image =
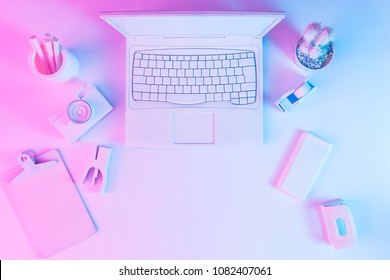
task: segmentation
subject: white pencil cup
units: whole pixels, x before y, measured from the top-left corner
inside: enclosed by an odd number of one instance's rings
[[[62,61],[61,65],[57,71],[48,75],[47,71],[48,67],[45,62],[40,59],[35,52],[30,53],[29,64],[31,69],[33,73],[39,77],[47,80],[51,80],[59,83],[63,83],[68,81],[74,78],[78,75],[79,71],[79,63],[76,57],[71,53],[65,49],[61,49],[61,61]]]

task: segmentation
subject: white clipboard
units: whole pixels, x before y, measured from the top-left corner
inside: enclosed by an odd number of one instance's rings
[[[34,250],[37,255],[42,258],[46,258],[82,240],[96,232],[96,229],[82,200],[58,151],[51,150],[34,159],[27,154],[23,154],[18,157],[20,166],[0,175],[3,187],[9,198],[22,224]]]

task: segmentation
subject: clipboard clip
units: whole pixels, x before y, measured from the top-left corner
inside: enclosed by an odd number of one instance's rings
[[[104,192],[107,182],[107,172],[111,153],[111,149],[97,145],[95,157],[91,162],[91,166],[88,171],[84,180],[84,184],[88,182],[92,191],[97,192]]]
[[[26,151],[19,155],[17,159],[19,163],[23,169],[23,171],[14,178],[11,182],[12,184],[16,184],[21,182],[26,179],[35,175],[51,167],[57,163],[56,159],[50,161],[37,164],[35,161],[34,154],[30,151]]]

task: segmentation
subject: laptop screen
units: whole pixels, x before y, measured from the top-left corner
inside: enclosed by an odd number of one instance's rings
[[[224,36],[263,36],[284,18],[284,13],[259,13],[245,12],[201,13],[149,13],[127,12],[102,12],[101,17],[125,36],[151,36],[184,37],[203,36],[207,37]]]

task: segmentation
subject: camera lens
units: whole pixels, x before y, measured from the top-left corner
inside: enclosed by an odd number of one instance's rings
[[[70,119],[73,123],[80,124],[82,124],[86,122],[90,119],[91,115],[91,109],[90,105],[86,102],[82,100],[75,100],[69,105],[68,110],[68,115]]]

